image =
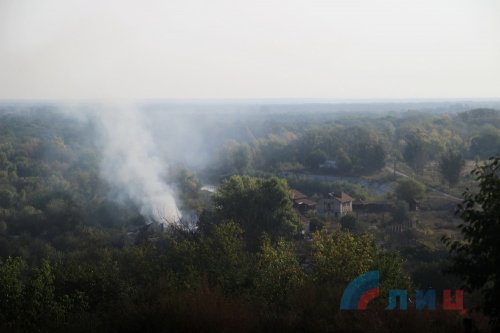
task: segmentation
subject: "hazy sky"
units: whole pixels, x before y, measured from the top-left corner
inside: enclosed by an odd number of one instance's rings
[[[134,98],[450,98],[500,97],[500,1],[495,0],[244,0],[9,0],[0,0],[0,98],[63,98],[67,99]]]

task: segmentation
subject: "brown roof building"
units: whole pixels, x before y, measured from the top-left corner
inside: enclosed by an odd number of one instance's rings
[[[292,199],[294,204],[294,207],[298,209],[301,213],[305,213],[307,211],[312,210],[316,208],[317,203],[306,196],[306,195],[299,191],[294,189],[291,189],[290,191],[292,195]]]
[[[325,215],[330,216],[341,217],[351,212],[352,212],[352,208],[353,198],[346,193],[342,192],[338,193],[330,192],[327,196],[323,198],[319,201],[317,206],[317,210],[320,215]]]

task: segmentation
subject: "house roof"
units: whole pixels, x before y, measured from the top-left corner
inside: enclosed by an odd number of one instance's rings
[[[295,203],[299,205],[315,206],[317,203],[315,201],[305,198],[301,199],[299,199],[295,200]]]
[[[344,192],[342,192],[339,194],[337,194],[333,192],[332,192],[328,195],[339,201],[342,203],[344,203],[348,202],[353,201],[353,198],[349,196],[349,195]]]
[[[306,199],[307,197],[306,195],[299,191],[294,189],[290,189],[291,195],[292,193],[292,198],[294,201],[300,199]]]

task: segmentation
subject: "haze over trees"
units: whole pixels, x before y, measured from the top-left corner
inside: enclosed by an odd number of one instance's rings
[[[442,155],[439,166],[443,178],[447,181],[450,186],[455,186],[458,182],[460,178],[460,174],[463,169],[465,165],[465,161],[461,153],[455,152],[449,150]]]
[[[396,196],[401,200],[408,202],[406,203],[411,203],[411,202],[422,198],[424,194],[425,190],[425,186],[417,181],[410,179],[404,179],[399,181],[398,182],[395,191]]]
[[[405,140],[406,142],[406,146],[403,152],[403,156],[405,160],[413,169],[416,173],[421,175],[427,162],[428,158],[428,152],[425,146],[425,142],[423,140],[418,134],[412,133],[407,136]]]
[[[500,127],[500,112],[492,110],[362,113],[305,112],[314,106],[303,106],[296,112],[284,112],[289,106],[279,106],[267,113],[242,112],[236,116],[197,114],[205,120],[183,130],[189,133],[189,141],[174,140],[178,147],[169,143],[163,125],[173,117],[168,113],[160,117],[148,109],[143,115],[160,130],[151,130],[150,140],[158,141],[156,156],[171,156],[170,163],[161,174],[161,181],[172,188],[184,217],[194,216],[196,227],[182,225],[162,227],[141,210],[141,203],[131,199],[102,176],[103,154],[96,123],[62,115],[52,106],[13,109],[3,106],[0,110],[0,331],[5,332],[80,332],[255,331],[312,332],[346,331],[358,326],[363,331],[399,332],[401,325],[436,332],[459,330],[462,326],[461,318],[450,312],[379,315],[385,312],[387,289],[459,288],[460,282],[440,275],[448,257],[439,239],[442,234],[454,234],[459,221],[453,217],[454,201],[426,188],[454,191],[455,197],[466,187],[472,188],[464,198],[483,205],[483,210],[463,205],[464,234],[469,241],[455,247],[468,261],[457,261],[456,270],[473,289],[484,285],[495,294],[494,251],[495,177],[487,168],[478,183],[463,174],[481,155],[486,143],[491,151],[500,151],[500,145],[478,139]],[[301,190],[316,202],[330,192],[344,192],[373,206],[374,212],[354,212],[341,220],[298,211],[291,198],[290,188]],[[382,270],[382,296],[361,316],[341,312],[338,307],[344,286],[355,276],[372,269]],[[404,156],[413,133],[418,133],[425,162],[419,171]],[[446,189],[435,179],[446,157],[448,167],[461,166]],[[485,314],[497,316],[491,298],[473,299],[475,305],[485,301]],[[419,212],[408,211],[408,203],[416,198],[428,205]],[[487,234],[482,234],[484,218],[492,222]],[[484,250],[487,255],[474,257],[473,253]],[[411,219],[417,227],[403,225]],[[312,233],[304,232],[309,221]],[[398,167],[392,171],[394,158]]]

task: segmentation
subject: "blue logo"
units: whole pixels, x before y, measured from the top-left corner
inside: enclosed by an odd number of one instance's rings
[[[370,271],[362,275],[351,281],[344,291],[341,301],[341,310],[365,310],[369,302],[380,295],[379,280],[380,274],[377,269],[376,271]]]
[[[340,307],[341,310],[366,310],[369,302],[380,295],[379,278],[380,280],[380,272],[377,270],[370,271],[357,277],[346,287],[342,296]],[[461,314],[465,314],[467,312],[463,304],[463,290],[455,290],[455,296],[452,298],[452,291],[448,289],[443,290],[443,301],[442,306],[444,310],[457,311]],[[436,290],[430,289],[425,291],[421,290],[416,290],[415,309],[420,310],[428,309],[429,310],[436,310]],[[389,304],[387,305],[386,310],[395,310],[397,307],[399,298],[399,310],[408,310],[408,294],[407,290],[401,289],[393,289],[389,291],[388,300]]]

